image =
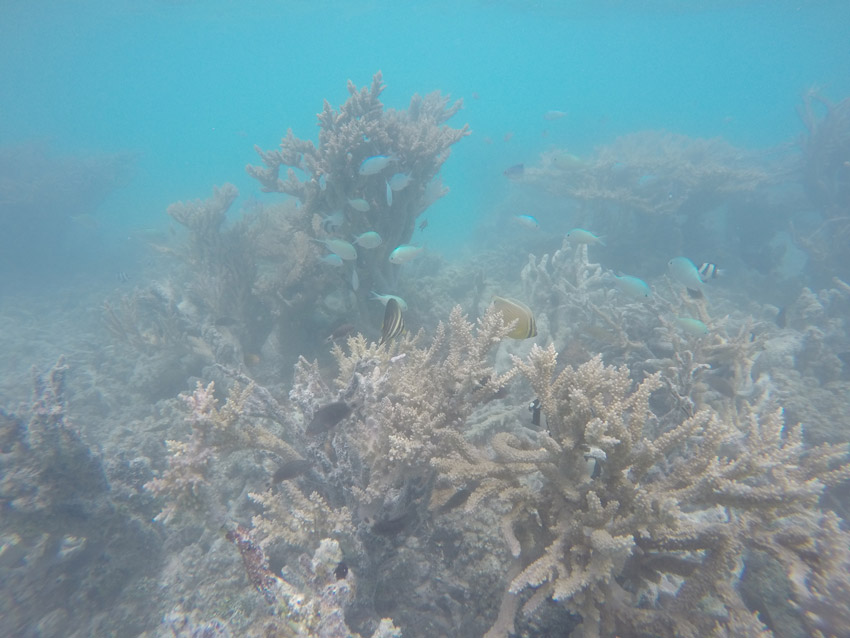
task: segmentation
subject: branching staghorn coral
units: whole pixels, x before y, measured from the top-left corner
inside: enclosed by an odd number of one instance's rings
[[[581,201],[612,205],[653,215],[670,215],[681,211],[684,206],[717,201],[717,196],[752,191],[770,181],[770,175],[752,156],[720,139],[694,139],[666,132],[646,131],[620,137],[611,145],[599,148],[593,157],[583,160],[559,150],[544,152],[539,166],[526,168],[524,180],[541,186],[560,196],[568,196]],[[689,214],[697,214],[702,211],[688,209]]]
[[[337,111],[326,101],[318,119],[320,130],[318,147],[312,141],[296,138],[290,129],[282,141],[279,150],[265,151],[255,147],[265,166],[247,166],[248,173],[260,182],[264,191],[287,193],[299,199],[305,212],[306,225],[300,229],[318,239],[336,236],[346,240],[365,231],[377,231],[384,243],[376,249],[361,252],[358,268],[364,293],[373,288],[386,289],[392,281],[388,255],[395,247],[410,241],[417,217],[432,203],[447,192],[435,178],[452,145],[468,134],[468,126],[456,130],[444,124],[463,106],[460,100],[449,106],[448,99],[435,92],[423,97],[415,95],[406,111],[385,110],[379,98],[383,90],[382,75],[379,71],[373,78],[370,87],[358,90],[352,82],[348,83],[349,98]],[[388,167],[376,174],[359,174],[363,160],[376,156],[391,157]],[[338,211],[344,214],[342,218],[329,232],[315,232],[313,220],[327,218]],[[410,183],[390,195],[389,178],[398,172],[410,177]],[[287,169],[286,180],[280,177],[281,168]],[[352,200],[363,200],[353,205]]]
[[[255,305],[251,303],[252,287],[256,277],[256,266],[253,248],[250,242],[249,227],[245,220],[227,229],[221,229],[228,211],[239,194],[237,188],[231,184],[227,183],[222,186],[213,188],[213,195],[208,199],[172,203],[167,210],[168,215],[189,230],[190,238],[186,257],[192,267],[194,278],[187,291],[196,305],[207,310],[216,318],[224,316],[242,318],[243,313],[250,313]]]
[[[265,491],[248,486],[240,491],[263,509],[252,517],[251,542],[262,551],[282,557],[312,552],[321,539],[333,539],[341,548],[346,561],[363,584],[351,602],[364,632],[377,622],[372,595],[383,565],[394,555],[394,539],[412,536],[430,517],[429,506],[434,477],[430,457],[465,445],[459,432],[470,413],[492,399],[513,374],[498,375],[489,361],[491,351],[509,329],[492,308],[476,325],[469,323],[457,307],[427,347],[419,345],[422,335],[378,347],[360,336],[349,338],[348,349],[335,348],[339,371],[332,391],[321,377],[317,364],[300,360],[288,408],[278,404],[269,392],[237,373],[230,374],[238,381],[225,405],[219,408],[213,393],[214,385],[199,385],[191,396],[185,396],[192,432],[187,442],[170,442],[169,467],[147,487],[167,500],[160,521],[180,513],[199,512],[208,524],[221,525],[240,506],[219,502],[212,485],[220,482],[227,459],[244,451],[271,456],[279,468],[291,461],[302,461],[299,471],[280,480],[273,479]],[[307,427],[319,408],[341,400],[351,406],[351,414],[327,431],[313,432]],[[305,415],[302,423],[292,405]]]
[[[522,607],[530,614],[549,596],[582,618],[578,636],[643,635],[662,636],[767,635],[733,586],[745,546],[766,550],[789,569],[812,563],[803,546],[817,531],[797,520],[815,511],[823,486],[849,477],[845,446],[823,446],[807,453],[802,446],[801,428],[785,429],[780,411],[748,412],[744,433],[722,421],[711,410],[703,410],[684,420],[658,424],[649,406],[650,394],[660,388],[660,374],[649,376],[634,388],[626,368],[604,367],[599,356],[576,368],[568,366],[558,373],[556,350],[534,347],[527,360],[515,363],[530,382],[540,401],[548,432],[540,432],[537,448],[506,434],[493,439],[492,452],[468,450],[434,461],[458,486],[475,485],[465,507],[471,512],[485,498],[496,496],[512,504],[501,530],[517,562],[498,620],[487,636],[505,636],[513,630],[513,613],[525,591],[534,590]],[[793,522],[796,534],[784,533]],[[647,430],[661,434],[648,439]]]
[[[646,329],[645,325],[654,318],[645,301],[635,302],[616,292],[612,273],[605,273],[600,263],[590,262],[587,245],[573,245],[565,238],[561,247],[550,255],[546,254],[539,258],[532,254],[521,272],[523,295],[534,308],[539,309],[540,325],[548,327],[550,337],[556,344],[565,346],[580,334],[611,346],[622,356],[634,351],[644,354],[648,351],[639,333]]]

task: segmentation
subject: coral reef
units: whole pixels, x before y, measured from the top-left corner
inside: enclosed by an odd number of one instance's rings
[[[584,202],[604,202],[620,208],[640,211],[652,215],[670,215],[688,208],[688,214],[699,214],[720,198],[734,193],[749,192],[768,182],[771,176],[751,155],[719,139],[694,139],[666,132],[644,131],[623,136],[610,145],[598,149],[593,157],[584,160],[560,150],[548,151],[541,156],[540,166],[526,168],[524,180],[541,186],[561,196],[565,195]],[[694,204],[699,204],[700,208],[693,211]]]
[[[513,614],[524,591],[534,590],[521,607],[528,615],[550,596],[581,617],[580,636],[634,635],[675,636],[726,635],[763,635],[764,627],[746,607],[734,586],[745,547],[756,547],[773,555],[791,574],[808,568],[826,575],[837,568],[809,552],[820,528],[811,518],[824,487],[850,477],[845,446],[825,446],[805,451],[800,427],[786,430],[780,410],[752,407],[741,417],[747,428],[740,430],[705,409],[679,423],[659,422],[649,407],[650,395],[662,385],[658,374],[646,378],[633,391],[627,368],[604,367],[599,357],[575,368],[568,366],[558,373],[555,349],[534,348],[526,361],[516,361],[520,371],[529,380],[539,400],[548,431],[539,433],[536,447],[507,432],[492,438],[492,456],[486,449],[436,460],[458,487],[476,485],[464,506],[471,512],[485,499],[495,497],[512,505],[500,527],[521,571],[514,570],[499,618],[487,636],[506,636],[513,631]]]
[[[231,485],[228,494],[249,492],[251,500],[263,509],[252,517],[252,529],[237,533],[239,538],[252,537],[251,546],[267,554],[275,564],[292,564],[292,557],[310,553],[326,538],[338,543],[353,574],[365,582],[376,582],[400,539],[421,534],[428,521],[435,472],[430,459],[463,444],[458,430],[476,407],[494,399],[513,373],[499,376],[488,362],[489,353],[507,331],[498,312],[488,312],[475,329],[456,307],[446,325],[441,325],[428,348],[416,345],[421,337],[408,337],[392,345],[376,346],[359,335],[348,340],[348,352],[335,347],[339,368],[334,392],[323,382],[316,364],[300,361],[289,400],[304,415],[302,421],[257,384],[233,385],[227,402],[219,409],[212,384],[200,385],[184,400],[192,413],[187,418],[192,430],[188,442],[169,442],[169,465],[147,488],[166,499],[159,520],[177,522],[188,514],[212,527],[243,519],[248,502],[224,502],[217,485],[228,464],[239,464],[242,450],[265,459],[265,487],[256,478],[246,477],[246,486]],[[360,633],[372,632],[379,623],[373,588],[357,588],[346,612],[350,623]],[[306,427],[319,407],[340,400],[351,406],[352,414],[327,432],[312,433]],[[265,569],[251,568],[253,584],[261,583],[265,596],[271,589]],[[309,461],[292,474],[277,472],[299,458]],[[265,564],[253,554],[251,565]],[[388,591],[381,604],[386,606],[391,596]]]
[[[369,87],[358,90],[352,82],[348,83],[349,99],[336,111],[327,101],[318,117],[320,130],[318,147],[312,141],[296,138],[290,130],[281,143],[280,150],[264,151],[256,149],[265,166],[247,166],[248,173],[262,184],[264,191],[286,193],[298,198],[302,207],[300,230],[317,239],[337,237],[347,240],[366,231],[377,231],[383,240],[382,245],[371,251],[360,251],[356,266],[362,288],[361,299],[371,289],[387,291],[394,285],[393,267],[388,260],[390,252],[399,245],[408,243],[413,233],[416,218],[434,201],[448,192],[436,176],[452,145],[468,134],[468,126],[456,129],[444,125],[462,106],[461,99],[448,107],[448,99],[435,92],[423,97],[415,95],[406,111],[385,110],[379,98],[385,88],[379,71]],[[390,158],[388,166],[382,172],[361,174],[361,165],[370,157]],[[408,176],[409,180],[402,189],[393,192],[388,181],[394,173]],[[321,230],[321,222],[332,217],[338,210],[341,214],[337,221]],[[286,180],[280,177],[281,168],[287,168]]]
[[[803,103],[798,112],[808,132],[801,140],[802,158],[801,180],[809,201],[815,206],[815,223],[798,222],[792,228],[795,241],[826,274],[848,277],[845,256],[845,248],[850,237],[850,173],[846,159],[850,154],[850,98],[834,103],[814,89],[803,95]],[[826,112],[819,116],[817,112],[818,105]]]
[[[473,327],[457,307],[426,348],[419,345],[421,335],[378,347],[358,335],[334,350],[339,369],[334,390],[323,381],[316,363],[299,362],[289,400],[304,417],[300,419],[259,386],[236,384],[226,405],[218,410],[209,384],[186,398],[194,433],[187,444],[171,444],[171,467],[150,488],[170,498],[165,515],[184,509],[214,480],[208,468],[247,448],[270,455],[278,477],[267,489],[233,486],[229,492],[245,494],[263,508],[238,535],[250,551],[242,554],[252,584],[275,606],[294,598],[275,594],[281,579],[309,598],[308,610],[320,607],[323,589],[312,586],[317,574],[295,560],[332,541],[357,582],[384,583],[391,573],[394,585],[380,590],[358,587],[338,603],[345,611],[340,631],[372,632],[383,614],[417,634],[461,623],[484,633],[453,606],[433,606],[441,586],[432,584],[425,608],[415,611],[396,598],[404,591],[410,595],[443,571],[457,582],[461,564],[442,565],[421,552],[460,526],[470,534],[485,520],[491,532],[476,542],[500,566],[484,573],[478,558],[464,566],[479,578],[501,571],[509,575],[499,613],[487,636],[505,636],[514,631],[518,608],[525,622],[539,616],[550,598],[580,619],[577,636],[648,635],[660,636],[771,635],[736,587],[747,554],[757,552],[778,563],[793,585],[794,597],[812,630],[843,626],[841,615],[824,602],[823,589],[844,583],[840,563],[822,560],[812,547],[835,548],[847,535],[819,504],[826,488],[850,478],[846,445],[803,446],[803,428],[786,426],[764,383],[752,387],[746,400],[707,402],[691,383],[705,369],[724,362],[734,379],[749,378],[755,349],[751,328],[671,359],[635,386],[626,367],[605,366],[599,355],[578,366],[560,369],[555,348],[534,347],[501,375],[492,367],[492,350],[510,329],[491,308]],[[504,386],[519,374],[529,384],[545,420],[545,430],[518,426],[515,412],[500,406]],[[219,524],[245,518],[242,505],[226,504],[209,489],[203,509]],[[336,403],[349,406],[338,421],[317,431],[307,427],[322,407]],[[478,615],[494,615],[495,599],[478,595]],[[302,565],[280,575],[271,565]],[[457,601],[468,586],[443,594]],[[313,626],[311,610],[296,623]]]
[[[30,408],[19,415],[0,410],[0,611],[0,633],[9,636],[38,635],[48,637],[70,636],[97,627],[99,635],[142,631],[147,600],[127,601],[122,594],[143,582],[158,565],[161,555],[160,540],[150,526],[113,502],[101,461],[86,445],[68,419],[65,377],[68,367],[61,358],[47,374],[35,376],[34,400]]]

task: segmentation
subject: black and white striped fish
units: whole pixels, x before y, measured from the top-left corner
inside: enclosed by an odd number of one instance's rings
[[[705,282],[723,275],[724,271],[720,269],[713,263],[705,262],[698,268],[698,272],[703,282]]]
[[[380,346],[402,333],[404,329],[404,323],[401,306],[395,298],[390,297],[386,305],[381,331],[381,337],[379,343]]]

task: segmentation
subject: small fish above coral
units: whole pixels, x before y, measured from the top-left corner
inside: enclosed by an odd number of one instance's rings
[[[709,331],[705,323],[697,319],[686,317],[677,317],[675,320],[677,326],[684,332],[690,335],[697,336],[707,335]]]
[[[396,247],[391,253],[389,257],[389,261],[394,264],[403,264],[412,260],[421,255],[425,247],[406,244],[403,244]]]
[[[364,176],[373,175],[380,173],[388,166],[395,161],[395,156],[377,155],[364,159],[359,168],[359,174]]]
[[[310,461],[303,459],[296,459],[288,461],[279,467],[272,476],[271,482],[275,484],[295,478],[309,471],[312,465]]]
[[[575,228],[566,233],[566,237],[572,244],[580,244],[593,245],[597,244],[602,246],[606,246],[603,237],[598,236],[591,232],[580,228]]]
[[[402,190],[409,185],[412,180],[411,175],[404,173],[396,173],[387,181],[392,191],[397,192]]]
[[[647,283],[637,277],[626,275],[613,275],[616,287],[625,294],[636,299],[643,299],[651,297],[652,292]]]
[[[379,341],[379,345],[384,344],[402,333],[404,329],[404,322],[402,310],[400,305],[394,298],[390,298],[387,302],[381,329],[381,337]]]
[[[376,248],[382,244],[383,240],[379,233],[375,231],[366,231],[355,237],[353,243],[360,246],[365,249],[372,249]]]
[[[352,411],[350,406],[343,401],[338,401],[322,406],[315,411],[313,417],[305,430],[306,433],[312,435],[324,433],[330,430],[349,415]]]
[[[513,220],[520,225],[531,230],[535,230],[539,229],[539,223],[537,219],[531,215],[525,214],[522,214],[513,216]]]
[[[699,274],[704,283],[721,276],[726,272],[723,270],[718,268],[715,263],[704,262],[698,269]]]
[[[704,284],[703,280],[698,270],[691,260],[686,257],[677,257],[672,259],[668,263],[668,270],[670,275],[674,280],[683,285],[690,290],[702,292]]]
[[[350,198],[348,201],[349,205],[354,209],[360,212],[368,212],[371,208],[369,202],[362,198]]]
[[[333,267],[342,267],[344,263],[342,258],[338,255],[334,253],[330,253],[319,258],[319,260],[326,265]]]
[[[532,312],[528,306],[521,302],[513,299],[505,298],[494,296],[493,300],[493,304],[497,310],[501,313],[505,324],[510,324],[516,320],[516,324],[507,335],[508,337],[519,340],[531,338],[537,335],[536,322]]]
[[[350,243],[344,240],[335,238],[333,239],[313,239],[313,241],[322,244],[332,253],[339,256],[343,260],[357,260],[357,255],[355,247]]]

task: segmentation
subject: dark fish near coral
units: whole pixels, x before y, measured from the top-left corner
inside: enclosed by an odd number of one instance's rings
[[[424,219],[419,225],[419,230],[421,231],[425,230],[426,227],[427,229],[428,223],[428,219]]]
[[[376,522],[371,528],[372,533],[384,536],[393,536],[403,531],[414,518],[411,513],[407,512],[400,516]]]
[[[520,163],[521,164],[516,164],[509,167],[503,171],[503,175],[509,178],[517,178],[523,175],[524,171],[524,164]]]
[[[296,459],[287,462],[280,466],[275,472],[272,477],[272,483],[275,484],[295,478],[309,471],[312,465],[307,459]]]
[[[494,306],[502,315],[504,321],[507,325],[516,320],[516,324],[512,330],[507,334],[508,337],[519,340],[533,337],[537,335],[536,324],[532,311],[526,305],[521,302],[511,299],[494,296],[493,301]]]
[[[464,505],[474,490],[478,486],[478,482],[475,482],[471,485],[460,489],[446,501],[443,505],[438,508],[437,512],[441,514],[445,513]]]
[[[379,345],[381,345],[401,334],[404,329],[404,322],[401,307],[395,298],[390,297],[386,304]]]
[[[531,412],[532,418],[531,420],[533,425],[538,426],[540,425],[541,405],[539,398],[535,398],[529,405],[528,409]]]
[[[334,570],[334,575],[337,580],[345,579],[348,573],[349,569],[345,561],[340,561]]]
[[[352,323],[342,323],[332,330],[325,340],[326,343],[335,341],[346,337],[354,331],[355,327]]]
[[[351,413],[351,409],[349,405],[342,401],[331,403],[321,407],[316,410],[312,419],[305,430],[307,434],[320,434],[330,430]]]

